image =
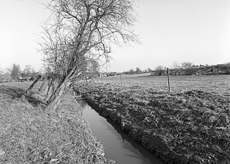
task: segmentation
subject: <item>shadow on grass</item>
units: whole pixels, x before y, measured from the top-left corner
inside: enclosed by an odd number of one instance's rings
[[[0,88],[0,94],[4,94],[10,96],[11,96],[12,99],[25,97],[25,98],[32,106],[36,107],[40,105],[44,106],[45,104],[46,106],[46,103],[34,97],[29,95],[25,95],[25,90],[24,90],[20,88],[9,86],[1,85]]]

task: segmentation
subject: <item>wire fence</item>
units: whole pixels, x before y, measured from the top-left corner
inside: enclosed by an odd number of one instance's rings
[[[109,83],[117,85],[126,86],[133,86],[138,85],[146,89],[150,89],[150,88],[157,91],[174,92],[181,92],[191,90],[201,90],[209,92],[213,92],[224,95],[230,96],[230,75],[202,75],[196,76],[198,75],[178,76],[169,75],[159,76],[151,76],[150,74],[146,74],[126,75],[122,74],[120,75],[113,76],[107,77],[103,77],[95,79],[94,81],[97,82]]]

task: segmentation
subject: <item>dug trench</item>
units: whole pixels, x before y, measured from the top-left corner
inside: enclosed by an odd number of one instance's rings
[[[203,91],[195,90],[179,93],[173,93],[171,94],[159,92],[155,92],[151,90],[145,90],[139,86],[126,87],[122,87],[109,84],[91,83],[87,84],[83,83],[75,86],[75,91],[94,109],[101,115],[119,126],[121,130],[129,135],[133,140],[142,145],[156,155],[168,163],[183,164],[229,163],[230,159],[229,155],[230,149],[229,147],[230,141],[228,140],[229,132],[230,99],[227,97]]]
[[[157,138],[150,138],[152,137],[145,135],[146,136],[142,136],[146,138],[145,144],[144,142],[140,140],[141,138],[140,134],[137,129],[130,124],[126,124],[124,123],[125,121],[121,118],[123,117],[114,111],[110,110],[111,109],[101,107],[100,105],[95,103],[95,102],[90,100],[85,97],[84,96],[84,101],[101,116],[105,118],[110,125],[112,125],[113,128],[126,140],[130,143],[132,143],[132,147],[133,145],[134,149],[138,149],[140,151],[145,151],[141,153],[145,158],[146,158],[153,162],[154,160],[158,162],[158,164],[163,164],[164,162],[162,161],[164,160],[170,162],[164,155],[163,153],[157,152],[156,153],[155,149],[151,149],[150,145],[153,145],[149,142],[154,142],[152,141],[156,142],[154,143],[162,147],[162,145],[160,145],[161,142],[162,141]],[[95,134],[98,139],[100,140],[101,139]],[[150,154],[147,154],[150,152],[151,154],[152,152],[152,158]],[[111,157],[109,158],[113,160],[117,161]],[[149,150],[149,152],[146,154],[144,154],[148,151],[145,150]],[[157,157],[163,160],[156,159]],[[143,148],[140,148],[140,146],[143,146]],[[79,99],[78,102],[80,103]],[[104,145],[105,147],[107,146],[105,145]],[[126,159],[121,159],[124,160]]]
[[[163,164],[164,162],[160,159],[155,156],[148,150],[130,138],[127,134],[122,131],[120,127],[112,122],[110,118],[105,118],[98,113],[93,109],[85,102],[80,100],[77,100],[81,106],[83,110],[83,117],[89,124],[91,128],[93,133],[96,137],[103,145],[105,148],[105,156],[107,159],[111,159],[117,162],[115,163],[118,164],[130,163],[134,164]]]
[[[148,135],[148,131],[141,132],[140,129],[135,128],[135,124],[129,123],[124,118],[120,113],[115,110],[104,107],[103,106],[100,102],[95,101],[86,96],[87,95],[82,94],[82,99],[93,109],[101,116],[105,118],[107,121],[109,123],[125,138],[131,143],[132,141],[133,145],[138,145],[138,144],[144,147],[144,149],[150,150],[149,151],[153,154],[151,155],[163,159],[161,162],[160,160],[156,161],[160,164],[163,164],[163,160],[165,161],[169,163],[171,162],[172,164],[172,157],[170,158],[163,153],[158,150],[157,147],[160,149],[167,149],[167,147],[163,144],[161,139],[156,137],[152,139],[150,135]],[[150,159],[150,155],[147,155],[147,158]],[[76,100],[80,103],[83,103],[78,100]],[[156,145],[156,148],[151,146]],[[139,150],[144,150],[141,148],[139,148]],[[154,160],[155,159],[150,160],[153,162]],[[175,163],[180,161],[174,161]],[[126,136],[124,135],[127,134]]]

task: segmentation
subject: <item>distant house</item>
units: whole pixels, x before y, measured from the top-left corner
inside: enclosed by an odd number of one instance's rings
[[[100,72],[99,75],[99,77],[106,77],[107,75],[107,73],[105,72]]]
[[[79,79],[86,80],[98,77],[100,76],[100,73],[96,72],[85,72],[79,77],[81,78]]]
[[[23,77],[19,76],[21,77],[18,77],[18,81],[20,82],[27,81],[27,79]]]
[[[167,75],[167,70],[155,70],[151,72],[151,75],[156,76]]]
[[[111,72],[107,73],[107,76],[115,76],[116,74],[116,72]]]
[[[33,81],[35,79],[33,77],[29,77],[29,76],[24,77],[20,76],[18,79],[19,82],[29,81]]]

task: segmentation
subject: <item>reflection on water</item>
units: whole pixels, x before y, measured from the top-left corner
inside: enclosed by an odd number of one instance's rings
[[[105,154],[106,158],[111,159],[116,161],[116,164],[162,164],[165,163],[161,160],[157,158],[149,151],[142,146],[138,144],[134,141],[129,138],[127,134],[123,133],[119,127],[108,120],[102,117],[95,111],[89,107],[86,103],[82,101],[81,103],[80,103],[83,109],[83,114],[84,118],[88,121],[94,134],[97,138],[97,139],[101,141],[105,148]]]

